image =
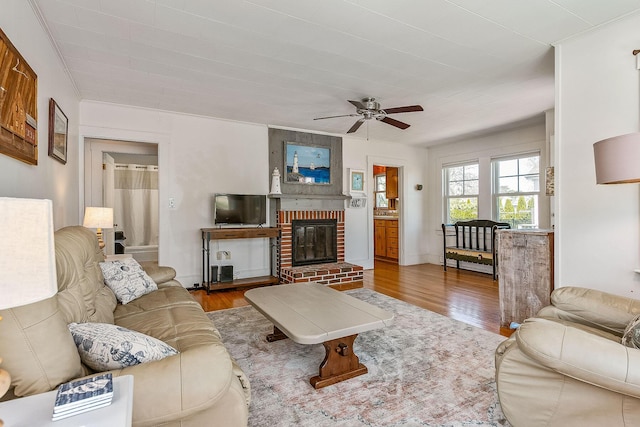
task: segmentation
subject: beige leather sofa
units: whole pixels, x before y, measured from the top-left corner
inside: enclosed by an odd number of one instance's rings
[[[640,426],[640,350],[621,345],[621,338],[626,327],[640,312],[640,301],[585,288],[563,287],[554,291],[551,298],[552,304],[542,309],[535,318],[527,319],[509,339],[500,344],[496,351],[496,378],[500,403],[507,418],[514,427],[541,426],[583,427],[590,426]]]
[[[227,352],[215,327],[192,296],[174,279],[175,271],[167,267],[144,267],[158,285],[158,290],[143,296],[125,305],[118,304],[112,291],[104,285],[99,263],[104,260],[94,232],[76,225],[58,230],[55,234],[58,294],[48,300],[0,312],[0,356],[4,359],[2,365],[12,376],[12,388],[5,398],[25,396],[53,390],[61,383],[92,374],[90,369],[82,364],[67,325],[72,322],[95,322],[116,324],[157,338],[178,350],[179,354],[158,360],[111,371],[114,376],[134,375],[133,426],[247,426],[250,393],[249,382]]]

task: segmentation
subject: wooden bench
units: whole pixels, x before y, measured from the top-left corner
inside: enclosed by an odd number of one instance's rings
[[[447,266],[447,260],[452,259],[456,260],[456,267],[460,269],[460,261],[486,265],[491,265],[493,270],[493,279],[496,280],[496,267],[497,261],[495,239],[495,231],[498,229],[509,229],[510,225],[506,223],[497,222],[489,220],[471,220],[469,221],[459,221],[454,224],[442,224],[443,238],[444,269],[446,272]],[[449,244],[447,238],[451,241],[455,235],[455,245]]]

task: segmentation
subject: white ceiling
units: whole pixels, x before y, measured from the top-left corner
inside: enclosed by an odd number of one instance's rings
[[[385,108],[421,104],[425,112],[395,114],[390,117],[412,124],[405,131],[371,119],[354,135],[426,146],[512,124],[542,120],[544,111],[554,106],[554,72],[553,43],[640,9],[639,0],[198,0],[30,0],[43,17],[82,98],[264,124],[344,134],[356,120],[352,117],[313,121],[314,117],[354,113],[355,108],[346,100],[374,96]]]

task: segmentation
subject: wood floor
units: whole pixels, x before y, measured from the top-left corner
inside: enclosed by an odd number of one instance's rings
[[[498,282],[492,280],[491,274],[485,274],[451,268],[444,272],[442,266],[431,264],[404,266],[376,260],[374,269],[364,271],[364,287],[489,331],[507,336],[511,332],[500,328],[500,317],[498,293]],[[192,291],[193,295],[203,307],[204,311],[211,311],[248,305],[243,296],[246,289],[224,290],[213,292],[208,296],[204,290]],[[342,291],[349,287],[341,287]]]

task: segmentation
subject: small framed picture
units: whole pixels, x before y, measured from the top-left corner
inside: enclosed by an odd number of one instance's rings
[[[555,194],[554,187],[554,168],[552,165],[551,167],[547,167],[545,171],[545,194],[548,196],[554,196]]]
[[[365,172],[362,170],[350,169],[349,173],[350,181],[350,192],[365,192]]]
[[[48,155],[65,164],[67,161],[67,149],[68,127],[68,121],[67,117],[52,97],[49,104],[49,138]]]

